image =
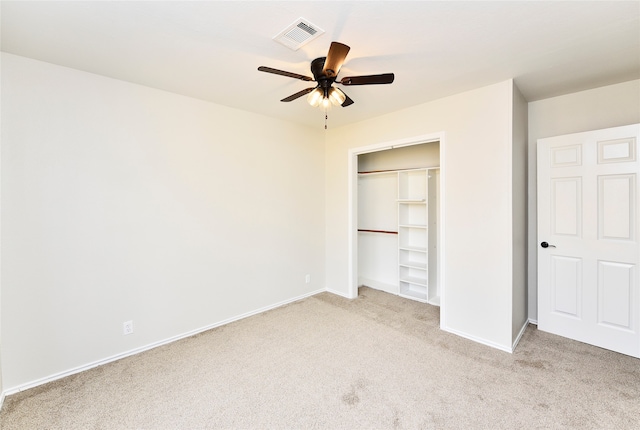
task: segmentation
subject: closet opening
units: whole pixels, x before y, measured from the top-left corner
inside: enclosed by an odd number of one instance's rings
[[[364,286],[441,307],[442,299],[442,215],[443,211],[441,197],[443,186],[441,174],[441,138],[433,138],[397,145],[353,149],[350,172],[352,176],[352,274],[352,297],[357,297],[359,287]]]

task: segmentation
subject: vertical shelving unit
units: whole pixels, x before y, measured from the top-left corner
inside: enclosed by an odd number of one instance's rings
[[[428,194],[428,178],[427,169],[398,171],[398,229],[399,295],[423,302],[428,302],[429,279],[428,274],[429,259],[428,254],[428,204],[427,200]]]
[[[438,225],[439,221],[440,195],[439,191],[440,185],[440,172],[439,168],[427,169],[427,196],[428,246],[427,258],[428,260],[428,303],[433,305],[440,306],[440,280],[438,268],[439,264],[439,254],[438,250],[440,241]]]

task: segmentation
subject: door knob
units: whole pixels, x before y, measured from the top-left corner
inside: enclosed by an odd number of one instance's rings
[[[545,241],[544,240],[541,244],[542,249],[543,248],[547,248],[551,247],[552,248],[556,248],[556,246],[554,245],[552,245]]]

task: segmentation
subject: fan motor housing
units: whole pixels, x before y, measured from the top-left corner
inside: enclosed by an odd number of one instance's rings
[[[314,59],[311,63],[311,71],[313,75],[316,82],[318,82],[318,85],[323,88],[328,88],[335,81],[336,77],[330,77],[323,73],[326,57],[321,57]]]

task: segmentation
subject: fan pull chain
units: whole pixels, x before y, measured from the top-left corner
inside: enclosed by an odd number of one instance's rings
[[[324,129],[327,130],[327,125],[328,115],[326,109],[325,112],[325,120]]]

